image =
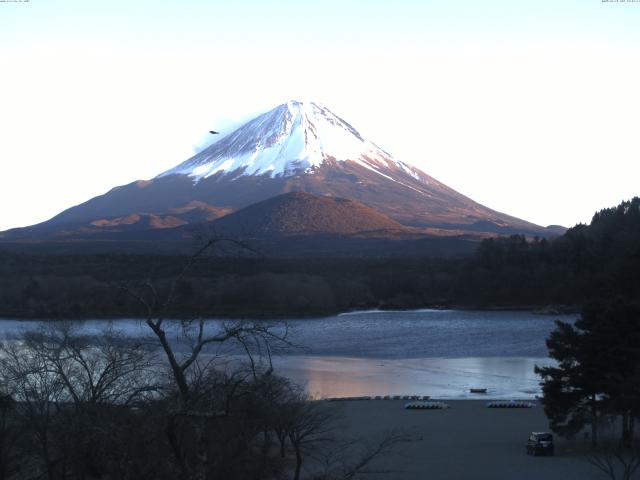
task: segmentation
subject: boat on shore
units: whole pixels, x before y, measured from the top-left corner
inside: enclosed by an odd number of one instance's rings
[[[470,388],[470,393],[482,394],[486,394],[487,392],[487,388]]]

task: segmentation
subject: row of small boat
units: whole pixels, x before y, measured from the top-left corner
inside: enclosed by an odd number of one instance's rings
[[[487,406],[489,408],[532,408],[535,406],[533,402],[523,401],[510,400],[508,401],[493,401],[488,403]]]
[[[327,398],[326,401],[350,401],[373,400],[405,400],[422,401],[429,400],[431,397],[427,395],[413,395],[411,396],[407,395],[403,396],[393,395],[387,395],[385,396],[366,396],[344,397]]]
[[[404,408],[409,410],[418,409],[448,409],[449,405],[443,402],[427,402],[420,401],[416,402],[412,402],[405,404]]]
[[[404,409],[444,409],[449,408],[449,405],[443,402],[433,401],[428,401],[431,396],[358,396],[356,397],[345,397],[327,398],[326,401],[351,401],[374,400],[411,400],[411,402],[405,404]],[[487,403],[487,408],[532,408],[536,405],[530,401],[509,400],[500,400]]]
[[[387,395],[383,396],[363,396],[343,397],[327,398],[326,401],[350,401],[373,400],[407,400],[422,401],[429,400],[431,397],[427,395]],[[469,393],[482,394],[486,394],[488,389],[484,388],[471,388]]]

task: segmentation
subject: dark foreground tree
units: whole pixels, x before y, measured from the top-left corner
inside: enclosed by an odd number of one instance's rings
[[[597,437],[601,397],[603,386],[598,372],[603,370],[597,366],[597,350],[590,337],[580,330],[579,326],[557,321],[557,328],[551,334],[547,342],[550,357],[558,362],[558,367],[536,367],[534,371],[542,377],[542,387],[543,397],[541,401],[553,431],[564,437],[573,437],[587,426],[591,428],[591,436],[594,447],[597,443]]]
[[[582,316],[574,325],[559,322],[547,341],[550,356],[559,362],[556,367],[536,367],[536,372],[542,377],[543,403],[553,431],[569,438],[590,425],[593,445],[597,445],[599,424],[609,419],[617,419],[620,423],[621,443],[629,449],[633,442],[635,420],[640,414],[640,308],[632,304],[616,301],[594,304],[584,309]]]

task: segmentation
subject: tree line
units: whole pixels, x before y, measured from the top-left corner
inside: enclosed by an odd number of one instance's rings
[[[459,277],[457,297],[471,301],[475,295],[486,302],[498,304],[560,304],[581,306],[594,299],[604,299],[620,296],[630,299],[640,298],[640,228],[640,198],[636,197],[617,206],[597,212],[589,225],[580,224],[570,229],[563,235],[553,239],[537,239],[529,240],[521,236],[502,237],[483,241],[476,252],[464,265],[468,274]]]
[[[635,198],[616,207],[596,212],[590,225],[577,225],[561,236],[550,240],[517,236],[493,238],[482,241],[473,255],[459,258],[402,257],[322,258],[273,258],[256,255],[205,255],[181,278],[171,310],[171,316],[268,316],[321,315],[362,308],[406,308],[435,307],[500,308],[562,306],[577,310],[589,300],[620,295],[630,298],[640,298],[640,228],[639,199]],[[160,285],[169,285],[189,257],[114,254],[94,255],[43,255],[0,252],[0,316],[21,318],[96,318],[144,316],[142,305],[113,286],[125,281],[140,282],[149,279]]]

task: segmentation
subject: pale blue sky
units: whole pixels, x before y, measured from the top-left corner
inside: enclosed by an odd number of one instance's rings
[[[63,209],[137,178],[149,178],[183,161],[209,140],[205,132],[213,127],[227,133],[235,124],[292,98],[317,99],[388,151],[489,207],[541,224],[587,222],[594,211],[639,193],[640,163],[640,3],[607,3],[600,0],[458,1],[233,1],[76,1],[32,0],[27,3],[0,3],[0,206],[0,230],[45,220]]]
[[[566,42],[590,40],[615,44],[618,40],[638,42],[639,33],[640,7],[632,4],[609,4],[596,0],[447,0],[345,1],[329,0],[321,2],[288,1],[246,1],[222,2],[199,0],[185,2],[153,1],[149,0],[90,2],[83,0],[33,0],[28,3],[6,4],[0,12],[2,51],[21,54],[32,49],[61,49],[94,48],[145,55],[170,53],[215,56],[218,52],[254,54],[257,49],[281,54],[356,55],[377,54],[378,47],[396,55],[398,47],[429,48],[438,43],[463,45],[468,42],[497,43],[555,41]]]

